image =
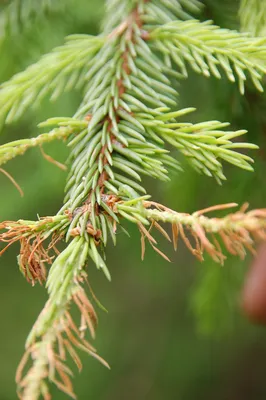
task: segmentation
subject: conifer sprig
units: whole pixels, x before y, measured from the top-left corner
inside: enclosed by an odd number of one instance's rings
[[[43,218],[35,222],[22,220],[0,224],[0,241],[6,245],[1,253],[14,242],[20,241],[19,268],[31,284],[46,281],[46,266],[51,264],[46,283],[49,298],[28,339],[26,354],[18,371],[17,378],[21,400],[49,399],[48,380],[70,395],[74,396],[69,370],[65,364],[67,350],[80,369],[81,363],[75,348],[83,350],[102,361],[83,335],[86,330],[95,335],[96,316],[81,284],[86,280],[85,267],[89,259],[111,280],[111,275],[105,262],[104,249],[110,237],[116,244],[116,229],[125,219],[137,225],[141,233],[143,257],[146,239],[159,254],[168,259],[161,251],[150,231],[154,227],[170,241],[169,236],[159,222],[168,222],[172,225],[174,248],[179,233],[189,249],[202,261],[205,250],[217,261],[223,262],[224,258],[217,235],[230,253],[244,256],[246,248],[252,250],[253,240],[257,238],[265,240],[266,213],[264,209],[247,212],[244,208],[223,218],[207,218],[204,214],[208,211],[224,209],[228,206],[219,206],[190,215],[173,211],[152,201],[142,182],[142,174],[162,180],[169,180],[168,170],[181,168],[179,160],[170,154],[169,144],[185,156],[198,171],[214,177],[219,182],[224,178],[221,160],[251,171],[252,158],[234,149],[255,149],[255,145],[234,141],[244,134],[245,130],[231,131],[224,130],[229,124],[216,121],[208,121],[196,124],[180,121],[193,108],[177,109],[178,92],[171,82],[187,75],[186,63],[199,73],[221,77],[219,66],[233,82],[238,76],[241,93],[246,79],[249,74],[257,88],[262,91],[261,79],[266,70],[266,48],[264,39],[257,39],[232,31],[221,29],[208,22],[201,23],[190,18],[201,9],[198,0],[169,1],[165,0],[112,0],[108,2],[103,35],[93,37],[86,35],[74,35],[62,46],[4,84],[0,91],[0,116],[7,124],[20,117],[33,103],[38,105],[48,93],[53,100],[62,92],[75,87],[84,87],[84,98],[73,118],[53,118],[39,125],[51,131],[32,139],[18,141],[0,146],[0,163],[4,163],[28,149],[55,139],[66,139],[70,152],[68,161],[69,169],[63,204],[56,216]],[[82,315],[79,329],[70,315],[69,308],[74,302]],[[58,241],[66,243],[66,249],[60,253],[56,247]],[[186,229],[196,243],[191,245]],[[176,72],[171,63],[177,63],[180,71]],[[25,368],[30,358],[32,367]]]
[[[84,335],[88,328],[93,338],[95,334],[95,326],[97,322],[97,316],[81,285],[86,278],[83,268],[87,261],[89,254],[89,243],[83,238],[77,236],[57,258],[50,271],[47,283],[47,288],[49,295],[49,299],[33,328],[27,340],[26,347],[26,355],[21,364],[17,374],[18,389],[22,399],[37,400],[41,393],[45,400],[48,396],[47,379],[54,383],[58,388],[73,398],[75,398],[71,381],[72,373],[64,364],[68,352],[80,370],[82,364],[74,348],[81,350],[96,358],[108,367],[107,363],[98,356],[95,349],[85,340]],[[75,303],[81,315],[81,324],[78,328],[68,311],[68,307],[70,303]],[[23,377],[24,370],[29,357],[32,359],[32,365]]]
[[[261,38],[252,38],[245,34],[241,34],[237,32],[219,28],[210,21],[201,22],[194,20],[190,21],[175,21],[161,26],[154,30],[150,35],[150,39],[154,42],[155,48],[163,53],[168,59],[172,59],[177,65],[181,72],[186,76],[188,75],[186,64],[188,64],[197,72],[207,76],[213,75],[220,80],[221,76],[218,66],[223,70],[230,81],[235,82],[237,77],[241,94],[244,93],[244,86],[248,73],[257,89],[263,91],[261,80],[266,71],[265,64],[266,44],[266,40]]]
[[[55,100],[62,92],[76,88],[80,88],[84,87],[85,82],[85,76],[88,70],[93,63],[93,58],[104,44],[105,39],[102,37],[95,37],[87,35],[74,35],[67,38],[66,44],[57,48],[52,52],[42,57],[37,63],[32,65],[24,71],[15,75],[11,80],[1,85],[0,92],[0,105],[1,109],[0,114],[0,121],[8,123],[18,119],[29,108],[38,106],[45,96],[49,95],[51,100]]]
[[[34,138],[17,140],[0,146],[0,166],[6,163],[17,156],[22,155],[30,148],[38,146],[42,146],[42,144],[50,142],[54,140],[66,140],[73,132],[73,128],[71,126],[56,128],[48,133],[41,134]]]
[[[141,1],[137,0],[126,0],[122,2],[119,0],[106,0],[106,16],[103,22],[103,28],[105,32],[110,32],[126,20],[132,9],[139,7],[141,20],[146,22],[152,25],[156,25],[178,19],[184,20],[192,18],[192,15],[198,14],[203,9],[203,4],[198,0],[164,0],[160,1],[156,0]]]
[[[6,221],[0,224],[0,242],[4,243],[5,247],[0,252],[1,256],[9,246],[16,242],[20,242],[20,253],[18,257],[18,264],[20,270],[27,280],[29,282],[33,285],[37,282],[43,283],[46,279],[46,265],[52,264],[54,257],[58,252],[56,245],[58,241],[62,240],[67,228],[71,224],[67,215],[63,215],[61,216],[48,217],[38,220],[40,221],[30,221],[20,220],[16,222]]]
[[[229,209],[238,205],[234,203],[219,205],[195,212],[194,214],[180,213],[176,212],[160,204],[150,201],[145,201],[136,205],[131,205],[120,203],[117,206],[118,214],[121,210],[129,216],[134,215],[135,221],[138,225],[142,236],[142,253],[144,256],[145,246],[145,239],[147,239],[153,248],[159,252],[159,249],[155,247],[157,243],[151,234],[151,229],[154,227],[170,241],[170,237],[164,229],[159,223],[168,223],[172,224],[173,244],[176,251],[177,247],[178,237],[181,237],[187,247],[200,261],[204,261],[204,252],[206,252],[212,257],[214,261],[224,264],[226,257],[223,253],[222,245],[226,248],[227,252],[244,259],[247,251],[255,252],[254,247],[254,243],[258,240],[266,240],[266,209],[247,211],[248,205],[244,204],[237,212],[228,214],[225,218],[208,218],[205,214],[210,212]],[[148,227],[144,228],[143,223],[144,219]],[[165,258],[168,258],[162,253],[160,254]]]

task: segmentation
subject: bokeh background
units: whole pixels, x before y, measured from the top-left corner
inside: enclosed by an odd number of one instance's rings
[[[216,266],[208,257],[202,265],[192,257],[180,242],[177,254],[162,240],[161,246],[173,261],[170,265],[156,253],[147,248],[145,262],[140,261],[140,240],[138,230],[129,226],[130,238],[118,231],[118,246],[108,248],[108,265],[112,275],[111,285],[91,264],[88,268],[89,277],[94,290],[109,312],[98,311],[100,321],[95,345],[101,355],[111,363],[111,371],[106,370],[94,360],[83,355],[84,369],[80,376],[76,371],[75,386],[79,400],[247,400],[264,400],[266,396],[266,329],[253,326],[242,316],[240,294],[244,276],[251,259],[244,262],[229,257],[224,267]],[[247,139],[261,145],[255,155],[255,173],[250,173],[225,166],[228,181],[220,188],[213,180],[198,175],[184,162],[184,173],[173,175],[171,183],[159,183],[146,178],[145,184],[156,200],[180,211],[192,212],[203,207],[225,202],[249,202],[252,207],[265,207],[266,192],[265,177],[265,137],[266,133],[265,98],[248,85],[245,96],[241,97],[236,87],[225,80],[206,79],[191,72],[189,79],[180,83],[180,107],[195,106],[199,110],[190,117],[193,122],[214,119],[231,122],[234,129],[245,128],[249,130]],[[37,286],[31,289],[19,272],[16,261],[17,249],[15,245],[0,258],[0,400],[12,400],[16,398],[14,378],[16,367],[22,355],[26,336],[46,300],[45,288]],[[4,81],[36,60],[43,54],[63,42],[64,36],[73,33],[98,33],[104,8],[103,0],[76,0],[74,6],[63,13],[54,11],[48,18],[30,16],[27,23],[0,40],[0,80]],[[38,149],[34,149],[10,163],[5,168],[20,184],[25,194],[22,199],[4,175],[0,175],[0,220],[35,219],[37,214],[43,216],[55,214],[61,205],[66,174],[45,160]],[[70,116],[74,113],[82,93],[72,93],[63,96],[54,103],[44,102],[38,111],[28,112],[17,124],[4,128],[0,138],[0,143],[37,134],[36,124],[50,116]],[[213,20],[224,27],[237,27],[237,1],[205,0],[206,7],[200,18]],[[69,153],[64,144],[57,143],[45,146],[45,151],[63,163]],[[54,399],[63,400],[66,396],[53,389]]]

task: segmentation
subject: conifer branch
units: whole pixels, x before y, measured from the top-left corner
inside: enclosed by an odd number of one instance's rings
[[[88,69],[93,63],[93,58],[104,44],[105,39],[102,37],[95,37],[87,35],[73,35],[67,38],[66,44],[57,48],[52,52],[42,57],[39,62],[32,65],[22,72],[17,74],[9,81],[1,85],[0,94],[0,121],[8,123],[18,119],[25,111],[33,105],[37,107],[45,96],[49,95],[51,100],[55,100],[62,92],[76,88],[80,88],[84,86],[85,81],[84,77]]]
[[[123,1],[117,0],[107,0],[106,17],[103,22],[103,27],[105,32],[110,32],[122,23],[123,23],[134,7],[138,7],[140,11],[140,16],[142,21],[151,25],[156,25],[178,19],[183,20],[190,19],[194,15],[199,14],[203,7],[203,4],[197,0],[164,0],[160,1],[156,0],[145,0],[141,1],[137,0],[127,0]]]
[[[29,148],[56,139],[66,139],[70,152],[68,162],[70,166],[63,205],[55,216],[32,221],[3,222],[0,226],[0,240],[5,246],[0,255],[14,242],[20,242],[19,268],[31,284],[46,281],[46,265],[51,265],[46,283],[49,298],[27,341],[26,354],[18,371],[17,379],[21,400],[49,399],[48,380],[74,398],[70,371],[65,365],[67,350],[80,369],[81,363],[75,348],[84,350],[107,365],[84,338],[84,331],[88,330],[95,337],[96,315],[82,285],[86,278],[85,267],[89,258],[110,281],[111,275],[106,265],[103,253],[109,237],[116,243],[116,228],[125,219],[137,225],[141,233],[143,257],[146,239],[159,254],[168,259],[159,249],[150,231],[154,227],[170,241],[171,239],[159,222],[168,222],[172,225],[174,248],[179,233],[189,249],[202,261],[205,250],[217,261],[222,263],[225,257],[215,236],[219,236],[229,252],[244,257],[246,247],[251,250],[255,236],[265,241],[266,215],[265,209],[246,212],[246,208],[222,218],[207,218],[204,214],[208,211],[227,209],[226,205],[200,211],[191,215],[175,212],[150,200],[142,183],[142,175],[169,181],[169,169],[181,170],[179,162],[170,155],[169,144],[190,160],[194,168],[221,181],[224,177],[221,160],[251,171],[252,158],[234,149],[255,149],[255,145],[233,141],[247,131],[226,131],[227,123],[212,121],[195,124],[180,122],[179,118],[191,112],[192,108],[180,110],[177,106],[178,93],[172,82],[173,77],[177,79],[187,74],[186,63],[208,77],[211,73],[220,78],[219,66],[233,82],[238,75],[241,92],[248,72],[258,89],[262,89],[260,81],[265,71],[265,41],[232,31],[220,29],[208,22],[204,23],[188,19],[201,8],[198,0],[127,0],[123,1],[111,0],[108,5],[103,36],[92,37],[87,35],[74,35],[62,46],[4,84],[0,91],[0,115],[5,122],[12,122],[28,109],[33,100],[36,105],[49,93],[53,100],[62,92],[75,87],[85,87],[84,98],[73,118],[53,118],[39,125],[52,130],[33,139],[18,141],[0,146],[0,163],[6,162],[15,156],[22,154]],[[81,324],[79,329],[69,313],[69,308],[75,302],[81,314]],[[59,240],[67,244],[63,253],[58,252],[56,244]],[[173,71],[172,60],[179,66],[180,72]],[[196,241],[193,246],[185,231]],[[25,368],[29,359],[32,367]]]
[[[6,163],[17,156],[23,155],[30,148],[40,146],[45,143],[48,143],[54,140],[65,140],[74,133],[73,127],[69,126],[65,127],[60,127],[54,129],[48,133],[41,134],[34,138],[17,140],[0,146],[0,166]]]
[[[74,239],[62,253],[58,256],[51,269],[47,283],[47,288],[50,298],[35,324],[28,338],[26,346],[26,358],[23,359],[17,375],[17,380],[22,399],[37,400],[41,393],[47,399],[48,391],[46,382],[47,378],[71,397],[75,398],[70,378],[73,373],[64,365],[67,351],[80,369],[81,362],[73,347],[80,349],[99,360],[108,368],[108,364],[97,355],[95,350],[83,337],[88,328],[93,338],[95,334],[95,326],[97,322],[97,316],[81,285],[86,278],[82,269],[87,262],[89,251],[89,246],[86,240],[80,237]],[[72,301],[76,304],[81,314],[81,324],[79,329],[68,312],[68,306]],[[24,368],[28,357],[32,358],[32,366],[23,378]]]
[[[58,250],[56,248],[56,243],[63,238],[67,228],[70,224],[70,220],[66,214],[61,216],[47,217],[43,218],[38,221],[30,221],[20,220],[16,222],[6,221],[0,224],[0,242],[4,243],[5,247],[0,252],[0,256],[6,251],[9,246],[16,242],[20,242],[20,253],[18,258],[18,262],[20,270],[27,280],[29,282],[33,285],[37,282],[43,283],[46,279],[46,265],[52,264],[54,256],[58,254]]]
[[[173,239],[172,239],[175,250],[177,249],[177,243],[179,235],[188,248],[200,261],[204,260],[204,252],[206,252],[217,262],[223,264],[226,257],[223,253],[221,245],[222,243],[228,252],[243,259],[246,257],[246,249],[254,253],[254,241],[266,241],[266,209],[262,209],[247,211],[247,203],[237,212],[229,214],[221,218],[209,218],[205,216],[206,213],[215,211],[224,210],[238,206],[234,203],[219,205],[195,212],[191,214],[176,212],[160,204],[150,201],[137,202],[137,206],[122,202],[117,204],[117,212],[122,212],[124,217],[128,216],[131,221],[138,224],[142,237],[142,253],[144,256],[145,246],[145,239],[147,239],[153,248],[165,258],[167,257],[154,245],[158,244],[151,234],[151,230],[153,227],[161,233],[170,241],[172,241],[165,230],[157,223],[170,223],[172,226]],[[144,228],[143,224],[148,226],[148,228]],[[132,220],[132,215],[135,220]]]
[[[150,33],[151,44],[165,55],[176,63],[182,73],[187,76],[187,63],[197,72],[207,76],[213,75],[220,80],[221,76],[218,66],[223,70],[230,81],[235,82],[237,76],[241,94],[244,93],[244,86],[248,73],[257,89],[263,91],[261,80],[266,71],[265,63],[266,57],[266,39],[258,38],[252,38],[245,34],[241,34],[237,32],[219,28],[210,21],[201,22],[194,20],[182,22],[177,21],[166,24],[159,27]]]
[[[181,20],[187,20],[192,18],[192,15],[196,15],[200,13],[203,8],[202,2],[198,0],[165,0],[161,1],[155,0],[125,0],[122,2],[118,0],[106,0],[106,17],[103,21],[103,28],[104,32],[109,33],[115,31],[119,27],[124,25],[130,13],[134,8],[138,8],[139,12],[139,17],[141,24],[148,30],[152,30],[157,26],[170,21]]]

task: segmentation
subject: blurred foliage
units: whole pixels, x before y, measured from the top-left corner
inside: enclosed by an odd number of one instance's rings
[[[176,255],[166,243],[164,249],[173,261],[170,265],[149,249],[144,262],[140,261],[139,232],[132,228],[130,241],[121,231],[117,248],[109,248],[108,260],[112,276],[111,286],[93,267],[89,274],[93,289],[103,304],[108,306],[108,315],[99,310],[100,322],[97,339],[97,347],[101,355],[112,361],[110,373],[92,359],[83,357],[85,372],[74,381],[79,400],[94,398],[98,400],[159,400],[163,399],[192,400],[196,399],[212,400],[263,400],[266,395],[264,371],[266,367],[266,352],[265,331],[250,326],[240,314],[240,290],[247,264],[230,259],[221,268],[208,259],[201,266],[181,244]],[[254,174],[227,167],[228,180],[220,187],[212,180],[199,176],[188,166],[183,174],[173,175],[170,183],[154,183],[147,179],[145,183],[156,199],[177,210],[190,212],[213,204],[234,201],[241,203],[248,201],[254,207],[265,207],[266,190],[265,181],[265,138],[266,126],[263,95],[255,93],[252,88],[242,97],[234,85],[225,81],[207,80],[190,72],[190,79],[180,84],[180,107],[195,106],[198,110],[194,120],[214,119],[231,121],[234,129],[249,129],[249,139],[262,147],[257,154]],[[0,335],[0,400],[13,400],[15,391],[14,372],[21,356],[25,338],[45,299],[45,292],[41,287],[30,288],[19,273],[15,260],[17,250],[15,246],[1,258],[0,307],[1,326]],[[75,1],[71,15],[54,15],[48,19],[34,17],[25,34],[13,32],[1,45],[0,82],[5,80],[63,41],[63,37],[72,33],[97,33],[103,9],[103,0]],[[40,150],[32,149],[23,158],[19,158],[8,164],[7,171],[12,174],[23,188],[25,195],[22,199],[4,175],[0,175],[0,219],[36,218],[36,214],[45,215],[53,214],[60,207],[66,174],[42,158]],[[45,101],[38,112],[27,113],[21,121],[5,129],[0,139],[1,143],[21,137],[36,136],[35,124],[53,115],[72,116],[79,101],[79,93],[63,96],[52,105]],[[205,14],[223,27],[237,26],[238,22],[232,9],[236,2],[212,0],[206,0]],[[63,144],[56,143],[45,146],[45,152],[63,162],[67,158],[67,151]],[[215,332],[214,336],[198,335],[195,321],[199,322],[199,331],[206,333]],[[64,399],[66,395],[56,392],[56,400]],[[226,9],[226,3],[231,10],[229,15]]]

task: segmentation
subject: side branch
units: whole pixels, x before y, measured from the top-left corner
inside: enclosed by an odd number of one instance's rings
[[[151,44],[161,51],[164,55],[171,58],[185,76],[187,76],[187,63],[198,73],[208,76],[213,75],[219,79],[222,77],[219,68],[223,70],[230,81],[235,82],[237,76],[239,84],[240,92],[244,94],[244,84],[249,74],[255,86],[259,91],[263,91],[263,87],[261,81],[266,72],[265,63],[266,40],[263,38],[253,38],[248,34],[241,33],[220,28],[212,24],[212,21],[200,22],[196,20],[184,21],[176,21],[168,23],[159,27],[150,33]]]
[[[72,372],[65,364],[67,354],[69,354],[79,369],[83,368],[80,359],[75,349],[84,351],[98,360],[107,367],[110,367],[102,358],[97,355],[96,351],[85,338],[85,333],[89,330],[93,339],[95,335],[95,328],[97,324],[97,317],[93,307],[82,287],[82,283],[86,280],[86,275],[83,269],[87,261],[89,253],[89,244],[82,238],[77,236],[57,258],[51,268],[47,282],[47,287],[49,295],[49,299],[37,320],[27,340],[26,347],[26,353],[22,360],[17,373],[18,388],[21,399],[26,400],[38,400],[41,393],[44,399],[50,399],[47,383],[48,380],[52,382],[60,389],[75,399],[71,380]],[[69,307],[72,302],[76,304],[81,316],[79,328],[69,313]],[[30,358],[33,365],[27,370],[26,365]]]
[[[202,262],[205,250],[217,262],[223,264],[225,257],[222,250],[222,245],[224,245],[227,251],[232,254],[244,258],[247,250],[254,252],[254,242],[258,240],[266,240],[266,209],[260,209],[248,211],[246,203],[239,211],[227,215],[221,218],[209,218],[204,215],[205,213],[217,210],[223,210],[238,205],[234,203],[211,207],[207,209],[190,214],[176,212],[160,204],[150,201],[145,201],[137,207],[132,207],[122,204],[117,204],[117,210],[130,219],[134,218],[140,229],[142,237],[142,248],[144,245],[144,240],[147,239],[154,249],[156,243],[155,239],[151,236],[150,230],[154,227],[169,240],[171,240],[168,234],[159,224],[160,222],[172,224],[172,237],[175,250],[176,250],[179,235],[190,251]],[[151,226],[149,231],[144,226],[145,224]],[[168,258],[162,254],[163,258]]]
[[[6,163],[17,156],[24,155],[27,150],[34,147],[41,146],[45,143],[48,143],[54,140],[66,140],[73,132],[73,127],[61,127],[55,129],[48,133],[41,134],[35,138],[25,139],[15,141],[7,143],[1,146],[0,147],[0,166]]]

